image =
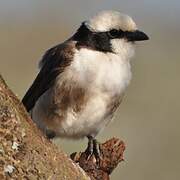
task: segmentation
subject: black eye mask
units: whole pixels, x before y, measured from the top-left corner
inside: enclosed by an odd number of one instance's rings
[[[78,48],[86,47],[87,48],[104,52],[112,52],[112,49],[110,41],[112,39],[121,39],[123,38],[128,40],[126,41],[133,41],[131,42],[138,41],[147,40],[149,39],[147,35],[144,33],[140,31],[136,30],[131,32],[132,31],[124,31],[120,29],[119,30],[115,29],[109,30],[111,31],[99,32],[94,32],[89,29],[85,24],[86,23],[82,23],[82,24],[72,38],[73,40],[77,41],[76,46]]]

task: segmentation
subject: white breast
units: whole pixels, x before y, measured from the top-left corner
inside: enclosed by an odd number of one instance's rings
[[[105,53],[92,50],[88,49],[81,49],[75,53],[75,57],[73,62],[71,66],[71,70],[78,80],[82,85],[89,88],[96,89],[103,92],[108,92],[112,94],[119,94],[123,92],[129,83],[131,78],[131,74],[129,61],[128,59],[124,59],[123,56],[118,55],[113,53]]]
[[[106,118],[108,104],[114,96],[120,97],[129,83],[131,78],[131,74],[129,61],[126,59],[121,59],[121,57],[115,54],[109,53],[104,53],[84,48],[76,51],[74,59],[68,70],[64,73],[59,82],[65,81],[74,82],[78,85],[86,89],[89,99],[85,107],[82,112],[78,114],[74,114],[71,109],[70,109],[66,120],[61,123],[63,131],[60,130],[60,134],[67,137],[79,138],[90,134],[95,136],[110,120],[107,116]]]

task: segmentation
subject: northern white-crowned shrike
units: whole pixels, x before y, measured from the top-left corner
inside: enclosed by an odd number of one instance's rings
[[[75,34],[63,43],[49,49],[45,54],[39,64],[40,71],[35,80],[27,92],[22,101],[28,111],[31,115],[33,120],[37,125],[49,138],[58,137],[63,137],[77,139],[85,137],[89,139],[87,151],[90,154],[100,155],[95,138],[99,131],[105,127],[111,120],[114,113],[120,104],[125,90],[131,79],[130,59],[134,53],[134,42],[139,41],[148,40],[148,36],[144,33],[138,30],[136,25],[132,18],[116,11],[103,11],[98,14],[87,21],[83,22]]]

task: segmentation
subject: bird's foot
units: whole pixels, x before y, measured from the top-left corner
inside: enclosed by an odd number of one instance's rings
[[[87,156],[87,160],[88,160],[94,155],[95,158],[97,162],[99,162],[101,158],[101,151],[99,143],[98,144],[97,140],[90,136],[88,136],[88,146],[85,152]]]
[[[52,130],[48,129],[47,128],[45,133],[48,140],[49,138],[49,140],[54,138],[55,136],[56,138],[56,133]]]

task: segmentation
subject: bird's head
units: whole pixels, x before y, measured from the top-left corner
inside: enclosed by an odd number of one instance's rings
[[[74,37],[78,42],[77,44],[80,46],[84,46],[97,50],[101,51],[106,52],[120,53],[123,49],[130,48],[133,46],[134,42],[147,40],[149,39],[147,35],[143,32],[138,30],[138,29],[135,23],[132,18],[127,15],[121,13],[117,11],[102,11],[95,16],[90,19],[90,20],[83,22]]]

